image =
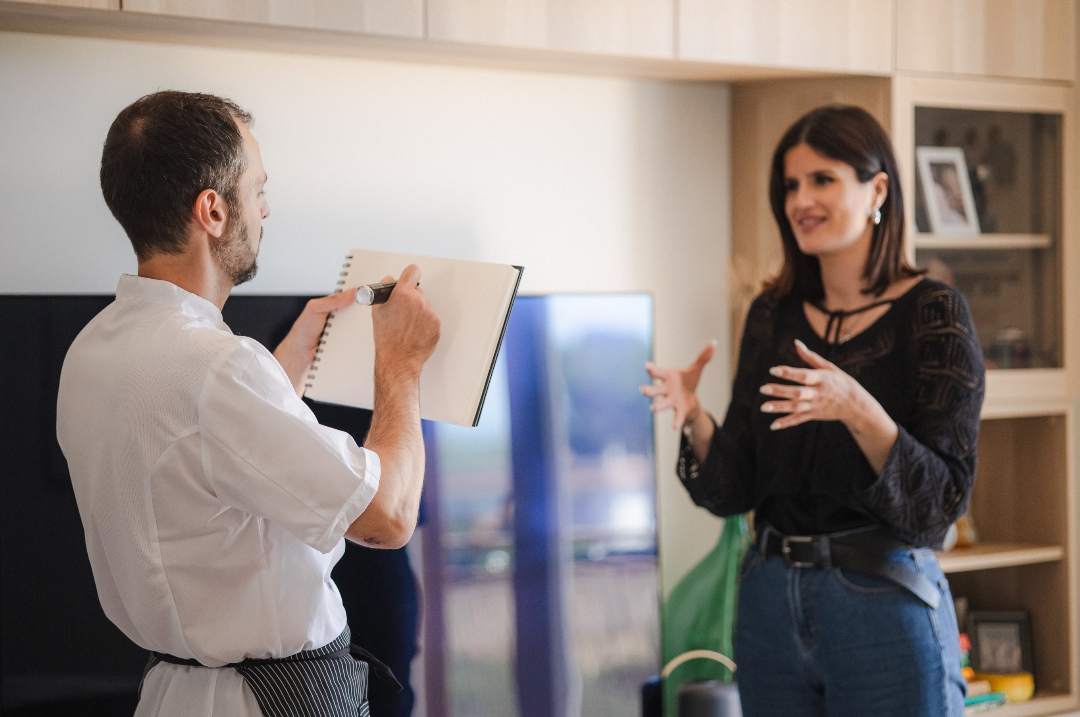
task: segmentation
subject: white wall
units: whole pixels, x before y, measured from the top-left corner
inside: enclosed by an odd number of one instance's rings
[[[135,269],[131,248],[101,199],[97,178],[101,144],[116,112],[141,95],[166,87],[226,94],[254,113],[266,168],[272,216],[267,222],[258,279],[238,290],[247,293],[329,293],[347,248],[357,246],[523,264],[523,292],[650,290],[656,296],[658,361],[684,363],[711,337],[722,342],[703,389],[708,404],[721,414],[726,403],[728,367],[727,257],[729,253],[729,90],[725,85],[648,82],[614,78],[448,67],[0,32],[0,293],[112,293],[119,273]],[[691,506],[673,476],[675,437],[665,416],[658,424],[662,558],[665,592],[715,541],[718,522]]]

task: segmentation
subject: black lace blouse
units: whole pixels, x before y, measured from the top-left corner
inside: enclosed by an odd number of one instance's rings
[[[822,534],[871,525],[882,525],[893,537],[918,547],[939,547],[949,526],[967,509],[974,479],[976,447],[985,377],[981,350],[966,301],[956,288],[925,278],[903,295],[871,326],[844,343],[827,343],[812,330],[799,298],[773,299],[763,294],[753,302],[747,318],[731,400],[723,425],[716,428],[706,460],[699,464],[684,436],[676,471],[695,503],[722,517],[755,510],[755,518],[786,534]],[[775,365],[804,366],[795,351],[794,340],[799,339],[859,381],[879,402],[898,425],[898,437],[880,474],[876,475],[847,428],[839,421],[814,421],[774,432],[768,428],[777,415],[761,413],[760,406],[767,398],[758,391],[764,383],[779,381],[767,373]]]

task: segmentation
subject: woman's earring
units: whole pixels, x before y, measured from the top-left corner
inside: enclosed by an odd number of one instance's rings
[[[879,208],[874,211],[872,216],[873,224],[875,225],[879,225],[881,221],[881,212]]]

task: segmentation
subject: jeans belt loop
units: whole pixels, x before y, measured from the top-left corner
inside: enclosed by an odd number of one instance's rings
[[[757,537],[757,546],[762,556],[764,557],[768,555],[768,549],[769,535],[770,531],[776,533],[769,524],[765,524]]]
[[[816,562],[807,562],[792,560],[791,555],[791,543],[808,544],[812,544],[815,539],[811,536],[786,536],[781,536],[781,552],[784,559],[788,566],[799,568],[810,568],[817,567]]]

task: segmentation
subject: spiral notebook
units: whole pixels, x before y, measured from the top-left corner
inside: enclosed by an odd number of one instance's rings
[[[420,285],[442,323],[439,344],[422,371],[420,382],[420,406],[423,419],[473,427],[477,424],[524,268],[516,266],[358,249],[352,249],[347,257],[337,285],[340,290],[381,281],[387,275],[397,277],[408,264],[417,264],[421,270]],[[305,397],[316,401],[372,409],[374,396],[374,342],[370,307],[353,304],[329,316],[315,359],[305,382]]]

